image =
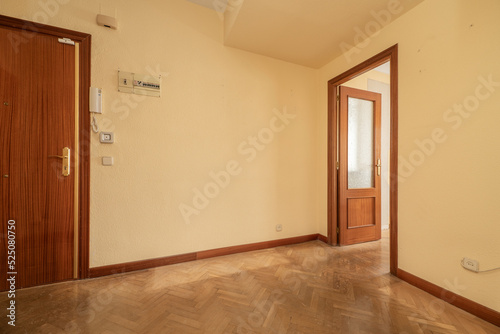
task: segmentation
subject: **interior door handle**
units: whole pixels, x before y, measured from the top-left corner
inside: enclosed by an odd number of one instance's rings
[[[62,175],[65,176],[69,176],[70,174],[70,150],[68,147],[64,147],[62,152],[62,156],[56,155],[51,155],[48,157],[52,157],[61,158],[62,160]]]
[[[378,159],[377,162],[377,166],[376,164],[377,170],[377,175],[380,176],[381,174],[381,159]]]

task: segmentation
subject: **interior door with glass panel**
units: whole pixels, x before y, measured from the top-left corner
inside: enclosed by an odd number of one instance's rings
[[[339,241],[340,245],[346,245],[377,240],[381,238],[381,168],[380,164],[381,140],[381,94],[340,86],[339,117],[339,168],[338,185]]]

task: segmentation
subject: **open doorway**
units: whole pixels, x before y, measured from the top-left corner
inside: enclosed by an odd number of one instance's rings
[[[381,91],[390,97],[385,99],[386,115],[383,122],[385,131],[384,138],[384,151],[380,156],[381,161],[385,157],[386,161],[383,168],[385,172],[380,182],[384,184],[383,217],[381,221],[381,228],[388,229],[390,225],[390,270],[393,275],[397,274],[398,263],[397,258],[397,182],[397,119],[398,73],[397,44],[390,48],[371,58],[329,81],[328,112],[329,120],[328,135],[328,239],[330,244],[336,245],[340,243],[342,231],[341,226],[345,231],[345,223],[342,227],[338,216],[341,212],[339,204],[339,188],[340,182],[338,167],[340,167],[339,158],[339,141],[340,127],[339,116],[341,111],[337,102],[341,100],[340,87],[354,86],[366,90]],[[375,167],[377,162],[372,163]]]
[[[381,137],[380,153],[381,187],[381,203],[380,207],[381,215],[381,229],[384,234],[388,234],[390,223],[390,161],[389,157],[390,153],[390,60],[378,66],[342,84],[341,86],[353,88],[370,92],[381,94],[381,123],[380,127]]]

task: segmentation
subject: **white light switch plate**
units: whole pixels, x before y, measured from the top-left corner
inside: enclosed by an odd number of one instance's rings
[[[112,132],[100,132],[100,136],[99,136],[101,144],[102,143],[114,143],[114,133]]]
[[[102,157],[102,165],[105,166],[112,166],[114,162],[114,161],[113,157]]]

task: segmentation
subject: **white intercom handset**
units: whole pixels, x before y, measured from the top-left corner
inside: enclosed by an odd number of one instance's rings
[[[97,113],[101,114],[102,112],[102,89],[100,88],[90,87],[90,104],[89,108],[91,113]]]
[[[92,119],[92,123],[91,121],[93,131],[97,133],[99,132],[99,128],[96,122],[95,115],[96,113],[101,114],[102,114],[102,88],[90,87],[89,102],[89,110],[92,114],[93,112]]]

